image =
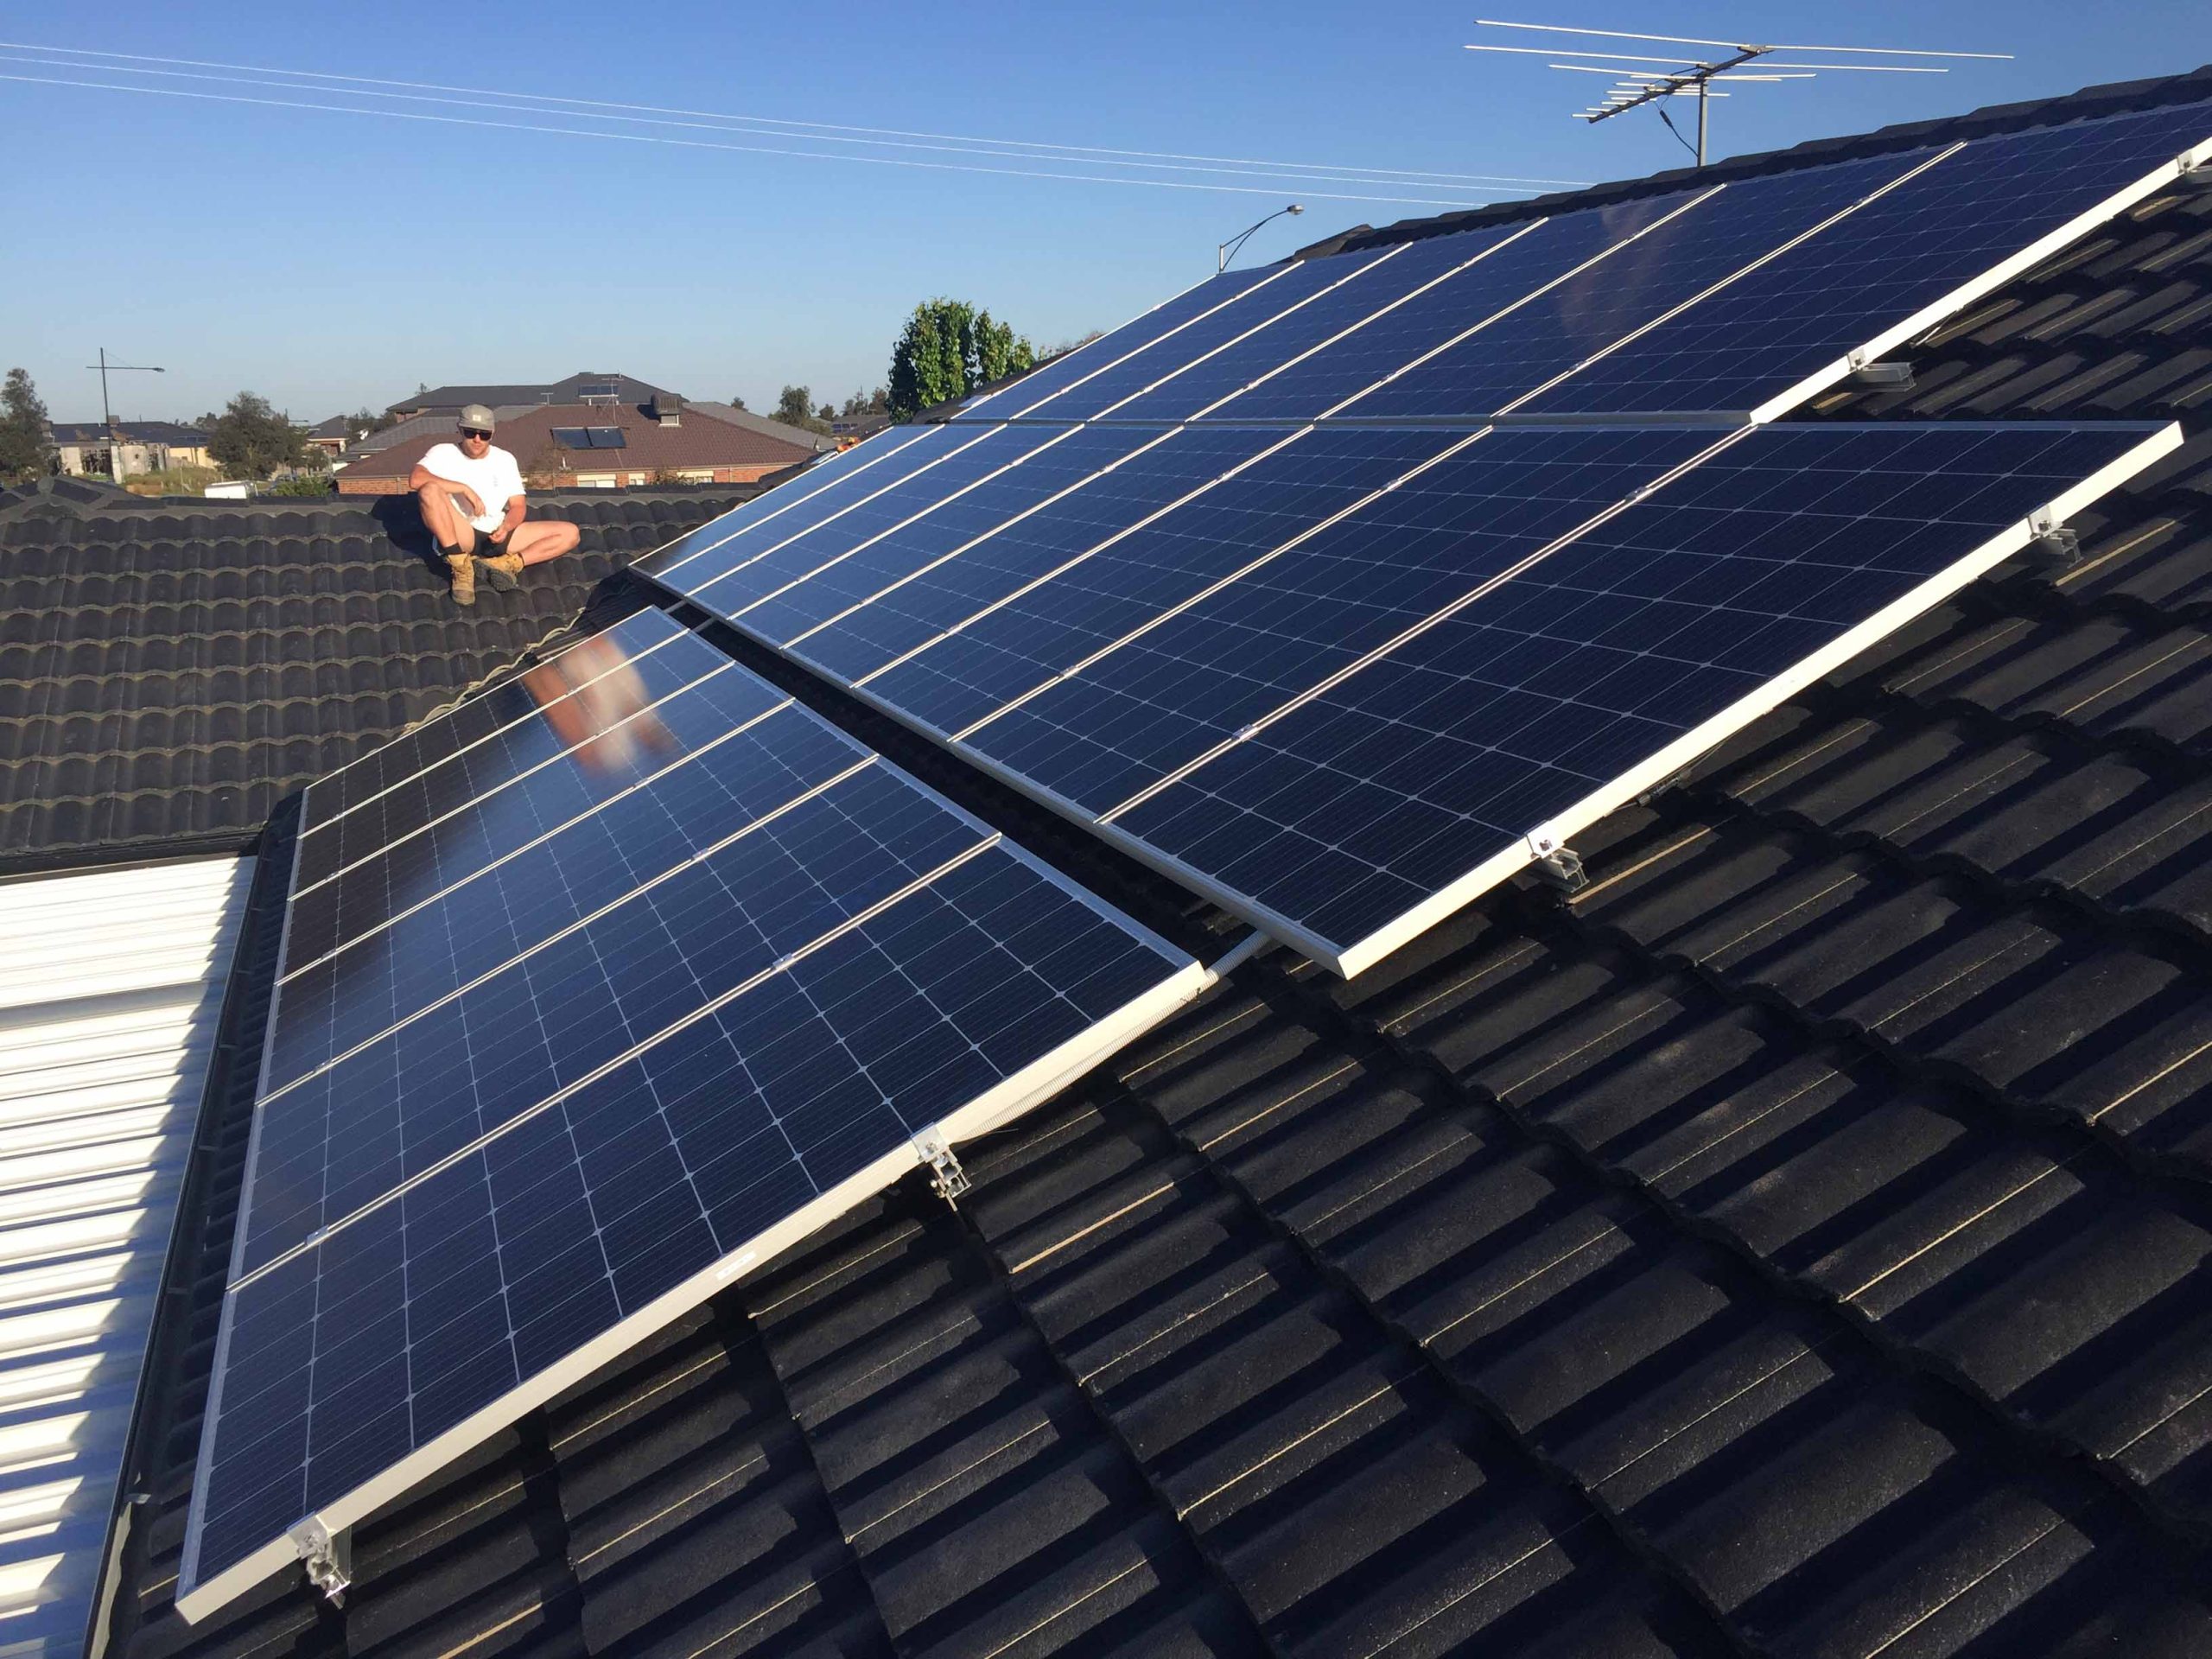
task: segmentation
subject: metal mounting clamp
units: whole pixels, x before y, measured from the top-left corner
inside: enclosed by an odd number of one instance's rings
[[[289,1538],[302,1560],[309,1583],[333,1602],[342,1606],[345,1593],[353,1580],[350,1527],[332,1534],[320,1520],[310,1516],[290,1531]]]
[[[2061,524],[2047,506],[2029,515],[2029,527],[2033,539],[2028,550],[2031,556],[2045,564],[2063,569],[2078,563],[2081,554],[2079,531]]]
[[[1548,823],[1529,832],[1525,839],[1534,859],[1534,867],[1546,881],[1564,893],[1575,893],[1588,884],[1580,856],[1565,844],[1562,837]]]
[[[938,1195],[950,1205],[970,1190],[971,1183],[957,1157],[938,1130],[931,1127],[918,1133],[912,1140],[918,1154],[932,1171],[931,1186]]]

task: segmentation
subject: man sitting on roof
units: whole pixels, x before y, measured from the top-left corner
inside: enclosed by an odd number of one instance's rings
[[[558,521],[527,522],[523,480],[512,454],[491,444],[495,422],[491,409],[474,404],[460,411],[457,442],[434,445],[413,467],[408,484],[421,503],[423,519],[450,576],[454,601],[464,606],[474,603],[476,564],[480,563],[492,586],[500,591],[512,590],[524,567],[556,558],[577,547],[580,533],[575,525]],[[480,541],[493,550],[479,552]]]

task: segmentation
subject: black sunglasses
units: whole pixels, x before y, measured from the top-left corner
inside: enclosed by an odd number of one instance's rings
[[[492,431],[462,428],[460,431],[460,436],[466,440],[472,439],[489,440],[493,435]]]

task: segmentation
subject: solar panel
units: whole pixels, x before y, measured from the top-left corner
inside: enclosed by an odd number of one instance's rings
[[[552,442],[559,447],[569,449],[587,449],[592,446],[588,429],[584,427],[555,427],[551,430]]]
[[[626,439],[622,428],[612,426],[596,426],[587,429],[589,443],[594,448],[613,449],[626,448]]]
[[[1848,372],[1847,352],[1869,361],[2044,259],[2171,179],[2184,152],[2195,162],[2212,158],[2212,105],[2196,104],[1970,142],[1858,209],[1828,231],[1793,248],[1521,406],[1529,414],[1613,414],[1649,407],[1750,410],[1753,419],[1769,419]]]
[[[687,584],[741,561],[747,555],[741,548],[722,554],[722,550],[747,538],[779,537],[813,524],[893,478],[929,465],[953,448],[983,434],[973,429],[955,434],[940,426],[910,427],[817,461],[800,476],[681,537],[633,563],[632,568],[673,585],[679,580]],[[715,553],[722,556],[701,569],[702,562]]]
[[[308,785],[303,798],[297,868],[306,871],[335,853],[313,837],[323,827],[380,797],[396,785],[417,777],[500,734],[520,727],[523,736],[550,735],[552,728],[537,720],[541,697],[518,677],[465,699],[446,714],[372,749]],[[601,674],[616,671],[688,635],[688,630],[658,609],[646,609],[626,619],[593,637],[588,655]],[[591,679],[571,666],[554,671],[573,689],[582,690]]]
[[[632,618],[605,654],[569,652],[566,680],[523,693],[569,715],[530,743],[482,697],[467,740],[403,740],[447,784],[429,796],[411,778],[336,791],[308,840],[381,815],[396,840],[292,894],[179,1601],[195,1618],[294,1557],[308,1522],[339,1528],[932,1152],[1020,1111],[1196,992],[1198,965],[956,808],[697,640]],[[588,747],[644,721],[666,729],[664,744],[625,739],[621,787],[589,776]],[[359,764],[365,784],[392,769]]]
[[[2212,154],[2212,105],[2198,104],[1815,167],[1442,236],[1402,247],[1299,261],[1274,282],[1177,331],[1109,334],[1085,350],[1091,372],[1017,385],[969,407],[961,419],[1478,420],[1495,415],[1728,415],[1766,420],[1849,372],[1850,360],[1888,350]]]
[[[1107,367],[1128,360],[1139,353],[1160,349],[1163,359],[1186,359],[1192,354],[1183,338],[1198,327],[1217,340],[1240,329],[1251,308],[1241,308],[1224,324],[1222,315],[1237,302],[1292,276],[1295,266],[1281,265],[1220,274],[1178,295],[1115,330],[1050,362],[1005,388],[975,400],[968,408],[988,420],[1006,420],[1027,413]]]
[[[2029,541],[2031,517],[2078,509],[2178,442],[2175,428],[1885,426],[1504,428],[1468,435],[1360,506],[1216,583],[1197,571],[1132,606],[1090,587],[1087,565],[975,617],[883,671],[842,679],[878,705],[1341,972],[1357,969],[1539,855],[1541,843],[1592,820]],[[820,635],[783,649],[820,666]]]

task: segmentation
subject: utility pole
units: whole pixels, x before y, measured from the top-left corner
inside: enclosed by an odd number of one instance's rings
[[[150,365],[136,365],[108,362],[103,346],[99,352],[99,362],[94,365],[85,365],[89,369],[96,368],[100,374],[103,400],[103,421],[109,443],[110,476],[112,482],[122,482],[121,461],[118,437],[110,403],[107,377],[110,372],[165,372],[165,368]]]

